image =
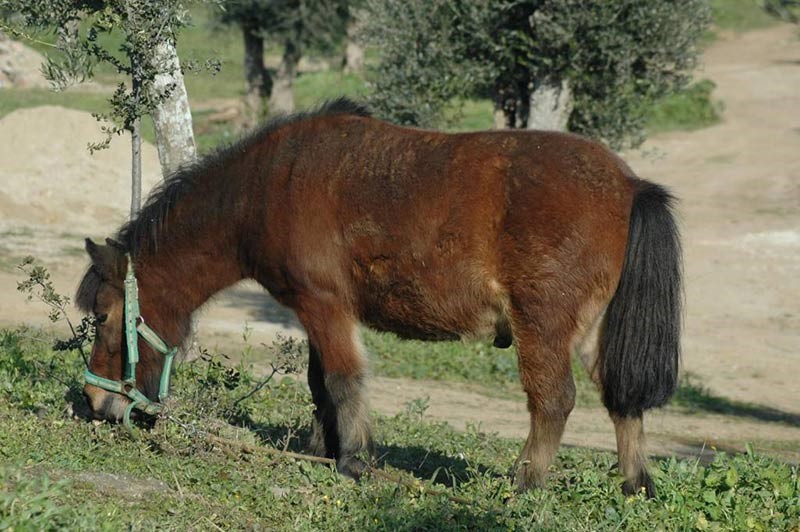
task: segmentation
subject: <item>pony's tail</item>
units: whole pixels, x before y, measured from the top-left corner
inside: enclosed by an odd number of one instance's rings
[[[672,209],[675,199],[668,191],[657,185],[637,179],[629,226],[627,248],[621,275],[617,289],[606,311],[605,324],[600,343],[600,373],[603,390],[603,401],[610,413],[622,417],[639,417],[644,410],[664,405],[676,390],[678,375],[682,305],[682,264],[679,234]]]

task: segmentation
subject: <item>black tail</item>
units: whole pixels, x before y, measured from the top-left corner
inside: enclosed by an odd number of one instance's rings
[[[626,255],[618,287],[606,311],[606,322],[600,345],[601,371],[604,403],[610,412],[619,416],[640,416],[644,410],[664,405],[676,390],[680,349],[682,290],[681,286],[682,268],[681,249],[678,230],[671,210],[675,199],[663,187],[640,180],[632,206]]]

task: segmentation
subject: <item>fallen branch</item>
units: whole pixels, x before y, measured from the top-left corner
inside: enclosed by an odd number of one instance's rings
[[[248,454],[257,454],[261,452],[267,455],[330,465],[335,465],[335,459],[303,454],[279,449],[272,447],[255,445],[244,442],[224,438],[208,433],[197,433],[210,443],[237,449]],[[411,481],[372,466],[368,465],[365,470],[374,477],[400,485],[411,491],[419,492],[436,496],[445,496],[452,502],[464,505],[476,505],[476,502],[450,494],[444,491],[426,487],[417,481]]]

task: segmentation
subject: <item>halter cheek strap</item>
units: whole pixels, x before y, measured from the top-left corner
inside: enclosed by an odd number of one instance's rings
[[[126,278],[124,282],[124,324],[128,358],[124,368],[122,380],[112,380],[101,377],[93,373],[87,368],[84,374],[85,382],[108,391],[125,395],[131,400],[123,415],[123,423],[127,428],[131,428],[130,415],[133,409],[138,409],[148,414],[157,414],[164,407],[159,403],[152,401],[136,388],[136,366],[139,360],[138,340],[140,336],[154,349],[165,356],[160,380],[158,396],[159,401],[163,401],[169,395],[169,383],[173,361],[178,347],[169,347],[144,321],[140,313],[138,298],[138,289],[132,261],[130,255],[126,255],[128,264]]]

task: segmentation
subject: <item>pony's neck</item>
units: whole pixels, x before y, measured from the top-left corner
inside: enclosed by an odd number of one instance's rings
[[[139,254],[133,260],[138,283],[141,315],[156,332],[171,345],[181,345],[189,332],[192,313],[220,291],[245,278],[238,239],[237,221],[233,214],[223,220],[200,210],[217,207],[204,193],[202,189],[184,196],[174,210],[160,235],[156,250]]]

